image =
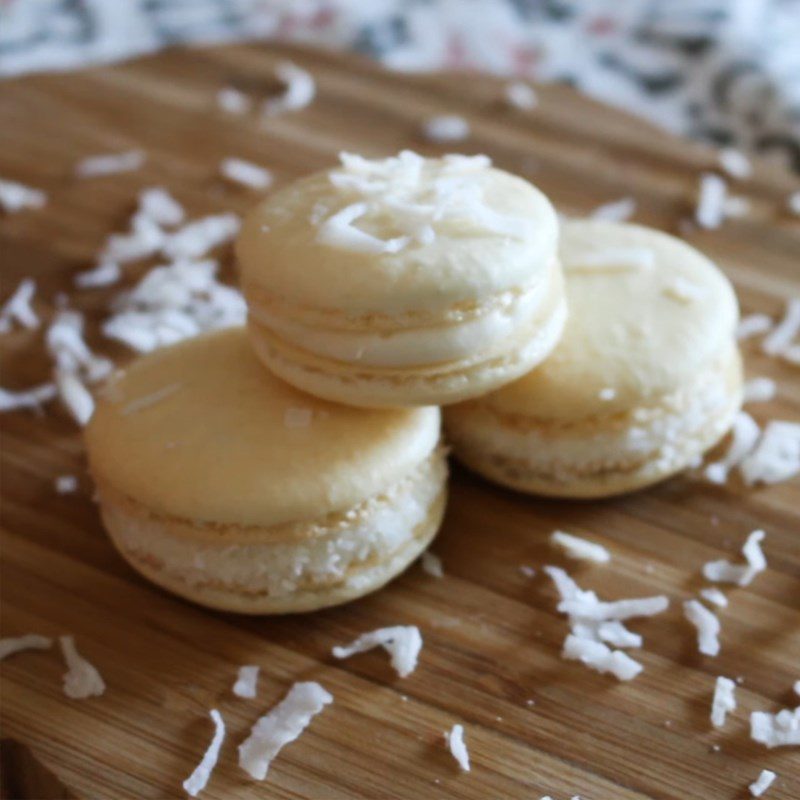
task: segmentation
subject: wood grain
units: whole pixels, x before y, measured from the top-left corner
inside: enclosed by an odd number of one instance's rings
[[[2,423],[2,634],[72,632],[81,651],[102,670],[109,688],[104,698],[72,702],[61,694],[62,665],[56,652],[25,652],[2,664],[2,734],[20,742],[76,796],[96,798],[180,798],[180,786],[211,738],[208,708],[220,707],[230,731],[206,798],[497,798],[580,797],[589,800],[735,800],[765,766],[779,773],[770,800],[800,798],[800,758],[794,749],[768,751],[748,741],[748,712],[787,706],[800,671],[800,488],[797,481],[755,491],[712,487],[687,477],[617,501],[584,503],[535,500],[497,489],[456,468],[446,523],[434,549],[444,560],[446,576],[438,581],[414,567],[384,591],[349,606],[301,617],[246,619],[193,607],[146,584],[119,559],[100,527],[83,461],[80,434],[56,406],[43,415],[5,414]],[[95,322],[104,314],[112,291],[72,291],[71,276],[89,264],[107,234],[124,226],[139,187],[167,185],[193,214],[248,208],[254,195],[222,183],[215,175],[220,159],[233,154],[271,167],[280,184],[332,162],[340,148],[378,156],[409,146],[429,154],[448,150],[419,140],[419,123],[429,114],[445,111],[467,115],[474,129],[461,151],[489,153],[498,165],[534,180],[566,212],[581,212],[629,193],[640,203],[636,219],[673,232],[690,210],[700,170],[714,166],[714,154],[559,87],[542,87],[539,108],[526,113],[503,108],[499,81],[478,76],[412,77],[387,73],[357,58],[271,46],[239,46],[164,55],[77,74],[30,77],[0,84],[0,175],[47,189],[49,206],[0,219],[3,298],[22,276],[33,275],[39,286],[37,308],[47,320],[61,290]],[[527,579],[518,568],[559,562],[545,541],[554,526],[593,536],[615,554],[610,566],[570,568],[582,583],[609,598],[665,592],[674,600],[668,614],[634,626],[645,635],[644,674],[625,685],[558,658],[567,625],[555,612],[555,594],[542,575]],[[785,174],[759,164],[754,178],[737,189],[754,203],[749,218],[689,237],[734,279],[744,312],[780,313],[786,296],[799,293],[800,230],[782,209],[793,180]],[[697,591],[703,561],[735,553],[748,531],[764,526],[770,569],[749,587],[730,591],[731,606],[722,613],[722,654],[715,660],[699,656],[679,603]],[[265,786],[251,784],[235,764],[235,747],[256,717],[299,679],[319,679],[336,700],[275,762]],[[215,109],[215,91],[231,83],[261,98],[274,90],[273,64],[288,55],[315,73],[320,97],[309,109],[260,123],[255,115],[234,118]],[[420,625],[425,641],[420,667],[408,680],[396,680],[380,652],[334,663],[329,648],[369,629],[397,622]],[[17,388],[47,378],[41,330],[2,337],[2,385]],[[748,373],[777,379],[779,398],[753,409],[758,419],[800,417],[799,373],[746,347]],[[70,177],[75,161],[85,156],[133,147],[147,151],[147,166],[133,174],[83,181]],[[722,732],[711,731],[707,716],[716,675],[743,676],[738,709]],[[442,746],[442,731],[463,722],[474,770],[462,775]],[[261,664],[260,695],[254,702],[235,699],[230,692],[237,667],[243,663]],[[52,480],[63,472],[81,475],[78,494],[57,497]],[[91,331],[93,342],[120,361],[128,356]]]

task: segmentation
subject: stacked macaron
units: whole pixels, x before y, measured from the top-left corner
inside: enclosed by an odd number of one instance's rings
[[[457,458],[492,480],[521,491],[566,497],[602,497],[642,487],[687,468],[724,435],[741,403],[741,368],[734,335],[738,307],[729,283],[706,258],[673,237],[637,226],[573,221],[560,226],[549,200],[528,182],[493,167],[485,156],[427,159],[405,152],[379,161],[344,154],[338,167],[306,178],[270,196],[248,216],[237,244],[242,286],[249,308],[248,327],[203,336],[144,357],[108,382],[87,431],[88,452],[106,527],[123,556],[146,577],[179,594],[208,606],[252,613],[304,611],[354,599],[383,585],[413,562],[437,533],[445,505],[447,473],[439,406],[445,406],[445,427]]]

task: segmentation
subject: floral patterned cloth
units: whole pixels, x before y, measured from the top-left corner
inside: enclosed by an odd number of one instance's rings
[[[0,76],[38,70],[69,69],[150,52],[171,44],[274,38],[361,51],[398,70],[464,69],[569,83],[592,96],[640,114],[675,132],[770,155],[800,172],[800,0],[0,0]]]

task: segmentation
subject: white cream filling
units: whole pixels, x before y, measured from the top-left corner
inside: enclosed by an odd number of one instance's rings
[[[287,317],[252,308],[250,312],[256,321],[266,326],[286,341],[314,355],[347,363],[372,367],[395,368],[430,365],[462,359],[479,351],[485,351],[510,337],[534,315],[549,295],[550,281],[545,282],[517,296],[510,295],[507,301],[495,309],[468,320],[432,328],[402,329],[378,334],[314,328]]]
[[[453,441],[484,456],[518,461],[528,469],[557,480],[571,478],[575,473],[598,471],[606,467],[633,465],[647,462],[655,470],[667,469],[686,460],[687,450],[695,447],[694,440],[701,436],[706,441],[721,435],[730,424],[729,415],[723,413],[734,405],[724,370],[715,370],[690,389],[676,393],[657,406],[633,411],[630,424],[613,430],[587,432],[579,425],[572,431],[563,429],[554,434],[551,430],[533,428],[527,431],[504,426],[488,409],[481,409],[475,414],[448,422],[447,429]]]
[[[258,544],[207,544],[170,534],[161,520],[156,517],[129,515],[110,504],[104,505],[104,514],[121,548],[130,555],[147,563],[155,563],[167,574],[192,586],[217,585],[236,591],[265,593],[277,597],[289,595],[303,587],[335,584],[343,579],[351,568],[372,559],[384,560],[413,540],[416,528],[426,520],[431,506],[441,491],[445,474],[440,455],[436,454],[413,474],[383,495],[368,501],[368,513],[353,513],[353,523],[336,529],[333,533],[302,541]]]

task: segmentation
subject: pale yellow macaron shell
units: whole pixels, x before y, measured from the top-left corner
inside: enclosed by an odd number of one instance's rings
[[[479,401],[501,414],[517,414],[557,423],[570,423],[600,415],[626,411],[655,402],[697,380],[701,371],[715,365],[732,348],[739,307],[731,284],[709,259],[687,244],[667,234],[639,226],[599,221],[570,221],[561,225],[560,255],[565,274],[569,318],[561,340],[549,358],[530,373]],[[587,254],[634,249],[651,251],[654,263],[650,269],[581,268]]]
[[[244,289],[258,288],[291,304],[306,308],[333,309],[354,316],[376,313],[399,316],[410,312],[441,312],[457,304],[483,300],[500,292],[548,280],[557,242],[558,222],[549,200],[527,181],[492,167],[471,173],[469,179],[481,187],[486,205],[496,212],[524,221],[524,237],[518,238],[481,231],[458,219],[435,222],[436,240],[424,245],[412,243],[396,254],[362,253],[317,242],[318,224],[311,220],[326,218],[360,199],[357,194],[334,187],[329,178],[329,171],[318,173],[274,193],[247,216],[236,246]],[[359,228],[382,239],[399,236],[390,216],[373,210],[356,222]],[[442,162],[428,160],[422,174],[432,181]]]
[[[437,445],[440,429],[439,409],[431,407],[388,411],[355,409],[319,400],[293,389],[268,372],[252,354],[243,329],[236,328],[203,336],[144,356],[114,378],[104,390],[85,433],[89,458],[94,477],[158,514],[201,522],[265,527],[293,521],[314,520],[332,512],[343,511],[387,489],[427,458]],[[287,427],[285,415],[293,409],[312,412],[308,427]]]

